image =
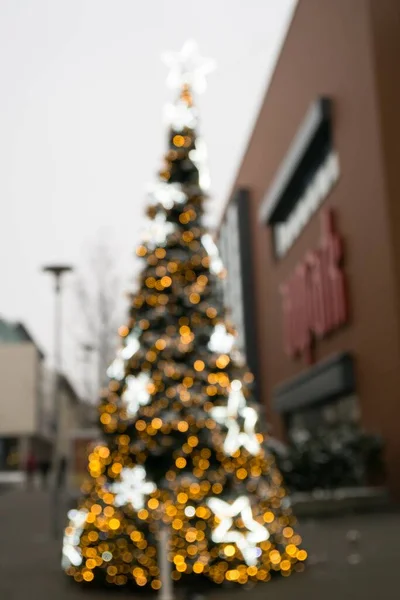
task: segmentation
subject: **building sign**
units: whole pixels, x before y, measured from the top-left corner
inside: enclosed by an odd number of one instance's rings
[[[330,193],[339,178],[340,172],[339,162],[337,154],[333,151],[331,151],[316,171],[305,191],[297,201],[293,209],[284,222],[280,222],[275,225],[273,230],[274,232],[275,250],[278,257],[282,258],[292,246],[314,214]]]
[[[341,238],[336,231],[333,212],[329,210],[324,210],[321,215],[321,240],[318,248],[307,254],[286,282],[280,286],[283,314],[284,342],[286,352],[289,356],[304,355],[308,362],[312,362],[313,354],[313,349],[315,342],[346,323],[348,316],[348,304],[347,300],[345,275],[342,264],[343,260],[343,246]]]

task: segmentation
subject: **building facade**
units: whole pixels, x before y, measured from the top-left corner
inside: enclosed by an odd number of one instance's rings
[[[400,465],[400,308],[400,179],[396,171],[400,149],[400,85],[397,73],[400,56],[400,3],[396,0],[356,0],[300,0],[295,12],[233,188],[224,217],[224,224],[238,194],[245,190],[250,232],[240,245],[246,250],[253,274],[251,292],[255,325],[242,333],[258,356],[258,391],[275,434],[282,439],[298,427],[312,430],[326,419],[360,420],[362,427],[384,437],[387,481],[394,494],[400,497],[400,482],[397,475]],[[242,327],[246,328],[246,315],[252,308],[242,301]]]
[[[38,455],[50,453],[51,443],[50,414],[46,409],[43,391],[44,375],[44,355],[26,328],[20,323],[12,323],[0,319],[0,471],[8,471],[19,470],[25,463],[29,452],[33,451]]]
[[[0,319],[0,472],[5,478],[7,473],[23,471],[29,454],[33,454],[37,461],[51,461],[54,445],[54,373],[44,366],[44,355],[24,325]],[[59,387],[58,400],[60,404],[58,445],[59,443],[59,455],[67,459],[70,451],[70,434],[74,430],[91,425],[91,407],[82,402],[69,380],[63,374],[59,379]]]

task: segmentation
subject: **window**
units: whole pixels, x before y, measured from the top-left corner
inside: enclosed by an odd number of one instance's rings
[[[255,340],[255,328],[252,285],[253,287],[250,217],[249,205],[250,199],[247,189],[237,189],[229,204],[221,225],[218,241],[222,261],[229,274],[223,283],[223,292],[224,302],[231,320],[238,332],[237,347],[245,357],[248,365],[253,373],[257,375],[257,352]]]
[[[241,270],[241,259],[240,236],[238,221],[238,206],[236,202],[232,202],[228,208],[221,228],[219,242],[222,260],[228,272],[228,277],[224,279],[223,285],[224,301],[227,308],[232,322],[237,329],[238,335],[237,345],[240,351],[245,352],[245,334],[243,296]]]
[[[306,407],[302,409],[288,414],[287,418],[288,432],[291,437],[295,437],[303,432],[312,433],[334,426],[351,425],[358,425],[360,419],[359,404],[357,396],[353,395],[341,398],[323,404]]]

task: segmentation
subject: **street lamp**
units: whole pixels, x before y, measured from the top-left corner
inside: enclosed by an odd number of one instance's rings
[[[84,357],[82,362],[84,370],[83,377],[84,388],[84,392],[86,400],[92,403],[93,399],[93,379],[90,367],[91,367],[91,355],[96,349],[94,345],[87,343],[82,343],[82,349]]]
[[[70,265],[55,264],[43,266],[43,272],[50,273],[54,278],[55,287],[54,326],[54,378],[53,401],[53,423],[54,441],[52,461],[53,481],[53,488],[52,486],[53,497],[51,503],[51,526],[53,535],[56,539],[58,535],[58,476],[60,465],[60,428],[61,406],[61,398],[59,397],[60,385],[60,380],[62,365],[62,337],[61,288],[62,276],[67,273],[74,271]]]

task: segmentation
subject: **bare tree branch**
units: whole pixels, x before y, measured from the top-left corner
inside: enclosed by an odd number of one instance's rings
[[[122,310],[121,302],[122,296],[122,285],[117,269],[117,252],[108,241],[100,239],[90,246],[87,257],[78,273],[75,288],[75,297],[78,309],[74,327],[79,330],[79,342],[82,349],[92,347],[96,356],[97,368],[97,373],[93,378],[93,388],[98,389],[105,381],[107,367],[115,355],[117,336],[117,328],[121,318]],[[84,384],[87,388],[87,378]]]

